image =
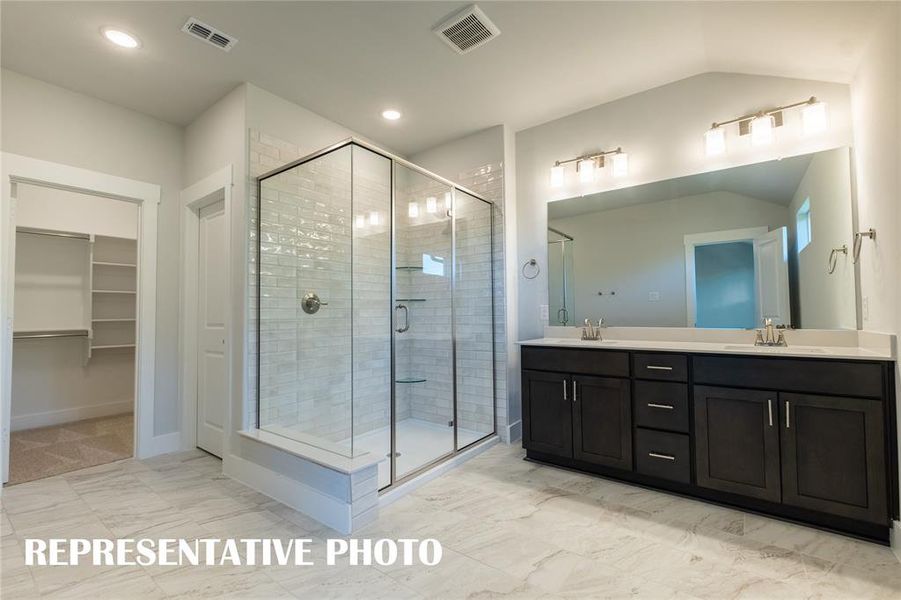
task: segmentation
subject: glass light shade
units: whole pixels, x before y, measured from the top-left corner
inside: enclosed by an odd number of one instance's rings
[[[751,144],[757,146],[769,144],[773,141],[774,128],[773,117],[770,115],[764,115],[751,119],[750,126]]]
[[[550,183],[551,187],[560,187],[564,185],[565,171],[563,165],[557,165],[550,168]]]
[[[590,183],[594,181],[595,177],[595,159],[589,159],[587,160],[580,160],[577,164],[577,168],[579,175],[579,179],[581,183]]]
[[[103,36],[112,43],[118,46],[131,49],[137,48],[140,46],[140,42],[135,36],[123,31],[111,28],[104,28],[102,31]]]
[[[717,156],[725,153],[725,130],[721,127],[714,127],[707,131],[705,134],[706,156]]]
[[[357,215],[355,218],[355,227],[359,228],[363,228],[365,225],[365,217],[362,215]]]
[[[826,103],[821,102],[806,105],[802,109],[802,130],[804,135],[811,135],[825,131],[828,127]]]
[[[432,214],[437,213],[437,199],[434,197],[426,197],[426,212]]]
[[[408,202],[408,216],[411,218],[415,218],[419,217],[420,211],[418,202]]]
[[[614,177],[620,177],[628,175],[629,170],[628,155],[629,154],[620,152],[613,155],[612,158],[612,172]]]
[[[369,224],[372,225],[378,225],[380,221],[380,213],[376,211],[373,211],[369,213]]]

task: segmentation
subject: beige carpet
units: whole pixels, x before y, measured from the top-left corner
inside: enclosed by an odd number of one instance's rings
[[[92,419],[48,427],[12,432],[10,438],[10,476],[8,485],[40,479],[84,468],[131,457],[133,453],[133,414],[127,414]]]

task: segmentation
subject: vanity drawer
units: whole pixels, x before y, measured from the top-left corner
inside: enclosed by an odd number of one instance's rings
[[[690,448],[688,435],[649,430],[638,428],[635,432],[635,463],[637,472],[647,475],[688,484],[691,479]]]
[[[720,356],[694,356],[693,360],[694,382],[698,384],[733,387],[772,389],[789,392],[813,393],[878,398],[883,395],[882,366],[875,363],[814,359]]]
[[[682,383],[655,381],[634,381],[633,386],[633,417],[637,426],[679,432],[688,433],[689,429],[688,386]]]
[[[521,350],[521,369],[549,371],[578,374],[620,377],[629,377],[629,361],[627,352],[586,349],[562,348],[550,348],[523,346]]]
[[[688,372],[686,356],[677,354],[633,353],[634,377],[642,379],[664,380],[686,382]]]

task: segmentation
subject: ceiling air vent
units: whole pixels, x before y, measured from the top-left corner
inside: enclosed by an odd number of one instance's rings
[[[190,17],[183,27],[182,30],[190,35],[219,48],[225,51],[230,51],[237,42],[237,38],[229,35],[193,17]]]
[[[451,17],[432,30],[449,46],[459,54],[465,54],[483,45],[501,33],[498,27],[488,19],[482,10],[475,5],[471,5]]]

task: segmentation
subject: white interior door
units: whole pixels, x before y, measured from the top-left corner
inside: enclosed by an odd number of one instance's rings
[[[220,201],[200,209],[199,218],[197,337],[198,343],[197,372],[197,446],[217,456],[222,456],[226,403],[227,372],[226,367],[226,306],[224,300],[226,293],[226,242],[227,238],[224,202]]]
[[[755,237],[754,242],[755,275],[758,300],[758,317],[760,321],[765,318],[772,318],[775,325],[791,323],[790,295],[789,288],[787,230],[785,226]]]

